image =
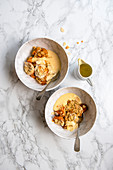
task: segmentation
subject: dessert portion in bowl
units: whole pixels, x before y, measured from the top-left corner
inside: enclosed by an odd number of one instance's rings
[[[48,84],[48,83],[52,78],[53,77],[56,75],[61,68],[61,65],[60,60],[57,54],[54,52],[50,50],[46,50],[45,48],[37,47],[33,47],[31,53],[31,54],[27,59],[25,63],[24,61],[24,69],[25,73],[32,77],[32,78],[36,79],[37,82],[42,85]]]
[[[61,127],[70,131],[72,131],[78,128],[79,123],[82,121],[83,114],[87,109],[88,111],[88,109],[87,105],[82,103],[80,97],[73,93],[67,93],[63,95],[58,98],[53,107],[53,110],[52,115],[54,115],[52,119],[52,121],[56,124],[61,126]]]
[[[65,79],[67,75],[68,71],[68,58],[65,51],[64,50],[58,43],[50,39],[46,38],[38,38],[31,40],[23,44],[18,51],[15,60],[15,69],[18,76],[22,83],[29,88],[37,91],[41,91],[45,88],[42,86],[46,86],[47,85],[44,83],[48,83],[49,80],[57,71],[60,67],[60,74],[59,78],[48,86],[46,91],[52,90],[53,89],[59,86]],[[26,63],[26,67],[24,70],[25,62],[27,62],[29,63]],[[44,60],[44,62],[41,61]],[[26,59],[29,58],[28,60]],[[26,73],[25,71],[26,68]],[[45,85],[41,85],[44,84],[45,84]],[[36,79],[37,77],[37,81]]]
[[[90,95],[82,89],[74,87],[67,87],[59,89],[52,94],[46,104],[45,111],[45,117],[47,124],[52,131],[57,135],[64,138],[68,139],[75,138],[77,130],[76,131],[78,120],[76,120],[82,117],[82,122],[80,123],[79,130],[79,136],[81,136],[87,133],[93,127],[96,117],[96,106],[94,101]],[[60,122],[58,123],[54,121],[52,121],[56,115],[57,116],[60,116],[61,114],[62,116],[64,124],[63,122],[62,126]],[[60,108],[62,107],[62,104],[64,108],[63,113],[62,113]],[[78,115],[81,115],[82,113],[83,117]],[[66,129],[64,129],[64,128],[66,124]],[[57,112],[58,113],[54,113],[56,110]],[[76,108],[80,108],[80,112],[79,109]],[[86,107],[82,106],[85,105]],[[85,108],[86,110],[86,111],[84,110]],[[60,112],[57,111],[59,111],[60,109]],[[69,104],[68,102],[69,100]],[[73,108],[74,106],[74,110]],[[70,123],[71,121],[71,125]]]

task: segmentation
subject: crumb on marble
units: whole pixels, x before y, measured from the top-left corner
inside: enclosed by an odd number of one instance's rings
[[[61,26],[60,31],[63,32],[64,32],[64,30]]]
[[[63,42],[63,46],[67,45],[66,44],[66,42]]]
[[[79,44],[79,42],[76,43]]]
[[[66,54],[71,55],[71,53],[69,52]]]
[[[83,43],[83,40],[81,40],[81,43]]]
[[[65,49],[69,49],[69,48],[68,44],[65,48]]]

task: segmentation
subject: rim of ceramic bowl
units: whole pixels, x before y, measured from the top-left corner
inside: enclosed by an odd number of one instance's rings
[[[84,90],[80,88],[76,87],[64,87],[62,88],[61,88],[54,92],[49,98],[46,104],[45,109],[45,119],[47,124],[49,128],[55,135],[64,139],[68,139],[69,140],[77,138],[75,137],[77,136],[73,137],[65,137],[59,134],[57,134],[52,130],[50,125],[48,124],[47,120],[47,116],[46,112],[47,108],[47,105],[50,99],[53,95],[59,91],[63,91],[61,90],[68,88],[73,88],[81,90],[85,92],[92,100],[94,104],[95,108],[95,118],[93,124],[92,124],[90,129],[89,128],[88,132],[85,133],[86,134],[80,135],[80,137],[86,135],[88,133],[89,133],[90,130],[91,130],[96,120],[97,114],[97,110],[96,105],[93,98],[92,99],[91,95]]]
[[[27,87],[33,90],[39,91],[42,91],[40,90],[42,89],[38,90],[35,88],[34,89],[30,87],[25,83],[24,83],[19,75],[18,75],[16,67],[17,56],[20,51],[24,45],[32,41],[39,39],[46,39],[52,41],[60,46],[64,52],[66,56],[67,60],[67,69],[66,73],[64,77],[60,83],[53,87],[49,88],[48,87],[46,91],[49,91],[54,89],[61,85],[61,83],[64,83],[62,82],[66,79],[69,69],[69,64],[68,57],[65,51],[61,45],[59,43],[52,39],[48,38],[46,38],[42,37],[42,38],[39,37],[31,40],[26,41],[24,44],[23,43],[17,52],[15,59],[15,70],[18,77],[23,84]],[[43,87],[45,87],[44,85]]]

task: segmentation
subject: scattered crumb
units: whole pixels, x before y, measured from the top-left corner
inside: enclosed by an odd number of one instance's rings
[[[64,30],[61,26],[60,31],[63,32],[64,32]]]
[[[64,47],[66,44],[66,42],[64,42],[63,45]]]
[[[80,42],[83,43],[83,40]]]
[[[68,45],[64,48],[69,49],[69,46]]]
[[[79,44],[79,42],[76,43]]]
[[[71,55],[71,53],[69,52],[66,54]]]

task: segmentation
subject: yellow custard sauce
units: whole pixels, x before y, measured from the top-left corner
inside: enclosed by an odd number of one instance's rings
[[[60,72],[61,67],[61,63],[59,58],[57,54],[54,52],[50,50],[46,50],[48,51],[48,56],[46,57],[38,58],[36,62],[37,66],[35,70],[35,75],[36,75],[41,79],[43,80],[44,75],[46,78],[46,80],[47,82],[51,80],[53,76],[54,77],[58,72],[59,70]],[[47,72],[44,70],[48,70]]]
[[[46,50],[48,51],[48,57],[46,59],[50,64],[52,68],[52,71],[56,73],[61,69],[61,63],[59,58],[57,54],[54,52],[50,50]]]
[[[68,100],[75,100],[79,102],[77,103],[81,103],[81,99],[79,98],[80,97],[73,93],[67,93],[63,95],[58,98],[53,107],[53,110],[60,110],[58,109],[62,106],[61,105],[65,106],[66,105]]]

